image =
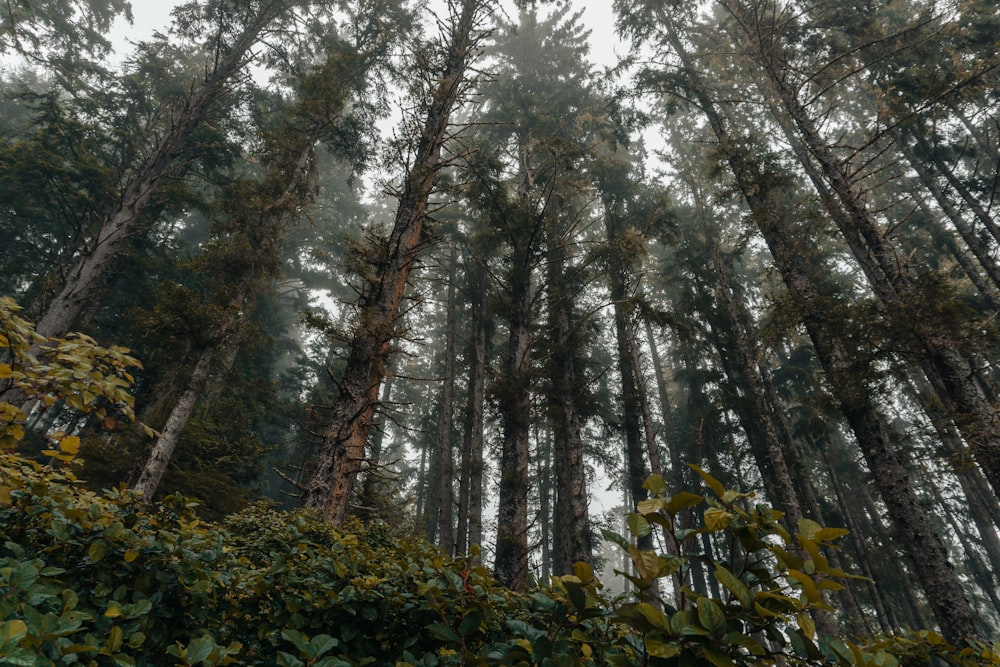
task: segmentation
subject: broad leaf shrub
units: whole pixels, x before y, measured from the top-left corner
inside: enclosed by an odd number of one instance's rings
[[[47,409],[61,401],[66,407],[94,417],[106,428],[116,428],[120,420],[133,421],[133,399],[130,390],[135,378],[128,371],[141,367],[140,361],[129,355],[129,349],[119,347],[103,348],[91,338],[81,333],[70,333],[64,338],[47,339],[36,333],[32,324],[18,315],[22,309],[10,297],[0,297],[0,394],[12,389],[21,393],[20,399],[38,399],[40,409]],[[24,424],[27,417],[21,406],[0,401],[0,451],[13,451],[25,436]],[[80,441],[74,436],[56,432],[50,438],[57,443],[65,437],[71,438],[73,453]]]
[[[187,500],[176,495],[147,510],[125,489],[97,494],[84,488],[58,456],[47,466],[6,454],[0,462],[0,665],[264,665],[326,667],[365,665],[652,665],[724,667],[751,665],[811,665],[893,667],[942,661],[957,667],[1000,665],[993,648],[976,645],[955,649],[929,630],[856,642],[817,635],[808,612],[825,604],[815,592],[832,589],[846,575],[830,569],[821,553],[842,533],[805,522],[793,537],[778,524],[779,513],[764,507],[748,507],[748,497],[727,490],[706,474],[707,496],[687,493],[666,497],[659,477],[648,481],[653,495],[628,522],[635,535],[660,526],[683,545],[705,531],[726,535],[740,545],[738,562],[706,562],[725,594],[714,600],[685,587],[681,600],[659,601],[655,583],[676,573],[687,576],[689,559],[643,552],[618,535],[609,537],[630,551],[638,575],[629,575],[643,596],[609,601],[586,564],[534,592],[520,595],[496,586],[483,567],[447,558],[427,543],[393,536],[380,524],[356,525],[341,533],[303,511],[281,512],[257,504],[216,526],[199,522]],[[682,511],[694,511],[706,519],[700,525],[676,530],[674,518]]]

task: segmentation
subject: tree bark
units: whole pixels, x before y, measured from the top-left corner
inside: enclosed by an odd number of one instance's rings
[[[558,575],[573,574],[573,562],[582,561],[592,565],[587,487],[583,451],[582,423],[578,402],[585,389],[579,377],[578,360],[580,342],[574,332],[576,327],[572,291],[566,276],[567,249],[565,239],[557,232],[550,232],[548,242],[548,306],[551,380],[548,401],[554,441],[554,463],[556,483],[555,526],[553,542],[554,560],[554,573]]]
[[[737,0],[721,0],[722,4],[739,23],[755,50],[754,57],[765,74],[764,89],[771,91],[796,129],[803,146],[808,153],[803,162],[809,168],[809,160],[814,160],[833,196],[822,196],[823,202],[864,270],[873,292],[887,307],[888,313],[919,349],[919,353],[908,355],[945,394],[942,400],[953,405],[957,413],[953,418],[995,491],[1000,496],[1000,407],[984,395],[964,354],[947,330],[942,330],[939,322],[922,312],[919,290],[907,274],[903,263],[879,227],[845,164],[838,160],[790,83],[777,51],[781,46],[779,36],[770,32],[765,39],[758,30],[751,12]]]
[[[499,407],[503,422],[503,438],[501,451],[497,543],[494,570],[498,582],[515,590],[522,590],[527,586],[528,556],[529,433],[531,414],[531,354],[532,295],[531,280],[533,263],[532,254],[533,245],[532,234],[522,232],[514,234],[509,282],[510,298],[508,317],[508,343],[503,375],[499,382]],[[519,216],[528,216],[526,194],[520,197]]]
[[[421,247],[427,202],[442,162],[440,153],[447,138],[450,115],[461,95],[466,72],[478,38],[474,35],[479,3],[475,0],[462,0],[460,16],[453,18],[439,78],[431,88],[421,135],[417,142],[416,155],[402,186],[397,210],[379,275],[366,286],[361,297],[348,358],[323,436],[317,465],[304,493],[304,505],[319,512],[325,522],[341,526],[347,516],[355,480],[364,463],[366,442],[376,408],[379,388],[386,373],[386,364],[398,332],[400,307],[413,266]]]
[[[316,138],[314,132],[308,132],[308,136],[300,138],[301,148],[290,164],[271,165],[263,183],[254,184],[256,188],[266,193],[279,192],[274,198],[264,197],[254,206],[236,211],[231,221],[233,244],[243,241],[253,249],[249,256],[241,258],[234,284],[219,284],[215,298],[222,306],[223,320],[216,325],[216,331],[201,352],[185,388],[175,404],[133,489],[150,502],[165,472],[182,433],[189,421],[196,405],[206,392],[213,371],[229,372],[241,342],[240,328],[252,314],[254,300],[275,275],[280,259],[280,252],[287,235],[287,224],[310,195],[303,182],[309,182]]]
[[[857,367],[822,307],[824,299],[811,278],[809,259],[795,243],[785,225],[780,194],[774,188],[781,179],[760,177],[752,171],[754,163],[734,142],[722,117],[700,81],[687,53],[673,29],[670,19],[661,12],[661,20],[668,32],[667,39],[682,61],[689,88],[698,102],[718,140],[721,154],[726,161],[798,309],[825,373],[830,389],[855,435],[896,530],[897,536],[910,556],[943,634],[952,642],[980,636],[979,621],[967,599],[944,546],[914,492],[904,467],[895,455],[891,438],[864,379],[872,375]],[[741,16],[736,0],[722,0],[724,6],[735,16]],[[841,173],[836,180],[835,192],[844,187]],[[858,202],[845,197],[845,204]]]
[[[471,334],[467,353],[468,381],[463,435],[459,492],[459,509],[456,550],[458,554],[465,554],[472,546],[481,544],[482,535],[484,412],[487,330],[484,269],[476,258],[470,258],[468,272]]]
[[[453,395],[454,391],[456,322],[455,278],[456,253],[453,247],[449,260],[446,313],[445,349],[444,354],[443,383],[437,427],[437,439],[436,446],[439,451],[440,472],[438,491],[438,544],[447,555],[454,555],[454,513],[453,480],[454,476],[453,455]]]
[[[173,165],[195,130],[206,117],[219,97],[226,91],[228,83],[246,64],[248,53],[266,28],[286,11],[289,5],[285,0],[272,0],[266,3],[196,89],[187,97],[169,129],[163,134],[126,184],[119,200],[107,214],[99,232],[91,247],[84,252],[70,271],[56,295],[49,301],[36,326],[36,331],[46,337],[63,335],[72,328],[84,306],[96,299],[102,280],[127,239],[138,231],[141,216],[150,198]]]

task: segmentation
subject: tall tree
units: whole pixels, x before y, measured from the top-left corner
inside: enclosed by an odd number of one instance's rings
[[[759,230],[794,301],[824,369],[831,390],[854,433],[901,540],[913,562],[943,633],[954,641],[979,635],[978,619],[969,604],[944,545],[913,490],[908,473],[897,456],[888,426],[879,411],[869,383],[875,375],[871,368],[857,368],[858,360],[852,355],[827,307],[830,292],[822,289],[813,267],[822,265],[822,260],[811,260],[801,242],[797,242],[788,221],[795,219],[788,196],[794,179],[780,170],[775,161],[765,162],[761,159],[769,153],[756,136],[736,136],[694,63],[688,46],[684,46],[675,22],[683,16],[678,11],[672,15],[663,7],[656,11],[657,22],[652,34],[632,21],[638,16],[633,8],[623,11],[636,36],[657,38],[681,63],[681,79],[668,84],[680,83],[683,96],[696,101],[718,143],[719,154],[729,168]]]
[[[230,21],[217,26],[216,58],[205,76],[181,102],[171,115],[172,121],[167,129],[150,128],[149,137],[151,141],[144,158],[131,169],[122,185],[120,195],[104,216],[98,232],[86,245],[54,296],[47,304],[37,323],[37,331],[44,336],[58,335],[70,330],[87,304],[97,299],[102,279],[130,236],[138,231],[144,209],[163,179],[170,171],[194,132],[229,88],[232,80],[246,65],[252,49],[271,26],[294,7],[294,3],[286,0],[262,0],[232,13]],[[204,7],[207,16],[215,16],[216,8]]]
[[[426,63],[423,107],[425,115],[415,142],[415,152],[399,192],[399,201],[393,226],[381,257],[373,258],[380,268],[365,286],[357,306],[357,320],[353,329],[348,361],[339,381],[338,394],[333,404],[315,469],[304,493],[305,505],[322,513],[323,520],[336,525],[342,524],[347,515],[354,483],[364,461],[366,443],[391,347],[398,334],[399,310],[414,263],[421,248],[428,199],[442,164],[442,150],[448,137],[450,115],[460,101],[467,86],[466,74],[481,39],[481,24],[484,6],[476,0],[463,0],[444,27],[446,33],[434,60]]]

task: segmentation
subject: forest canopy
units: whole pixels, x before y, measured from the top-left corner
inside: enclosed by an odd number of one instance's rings
[[[192,0],[175,4],[169,24],[124,46],[108,36],[140,10],[123,0],[9,1],[0,12],[0,644],[16,664],[165,664],[306,664],[843,664],[894,667],[900,662],[997,663],[988,643],[1000,634],[1000,376],[1000,269],[1000,8],[988,0],[808,3],[797,0],[614,1],[615,63],[595,65],[591,49],[611,34],[592,30],[579,1]],[[359,629],[337,614],[383,619],[398,613],[400,646]],[[118,564],[133,573],[163,571],[132,588]],[[265,560],[287,558],[287,582]]]

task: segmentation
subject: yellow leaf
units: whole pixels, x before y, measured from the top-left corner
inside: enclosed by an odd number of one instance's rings
[[[135,549],[129,549],[125,550],[124,559],[125,563],[131,563],[135,561],[139,554],[139,552]]]
[[[575,574],[579,579],[581,583],[586,584],[592,582],[594,578],[594,574],[592,568],[586,563],[582,561],[577,561],[572,566]]]
[[[59,446],[62,451],[67,454],[76,455],[79,451],[81,442],[79,436],[66,436],[59,441]]]
[[[725,494],[725,490],[724,486],[721,482],[698,466],[693,464],[688,464],[688,466],[696,472],[703,480],[710,489],[714,492],[717,497],[722,498]]]
[[[706,510],[704,515],[705,525],[710,531],[717,531],[725,529],[731,522],[734,516],[730,513],[716,508],[711,508]]]
[[[659,571],[659,560],[657,556],[654,552],[641,550],[634,545],[629,545],[629,554],[638,572],[643,579],[651,580],[657,578]]]
[[[793,569],[788,569],[788,576],[796,580],[800,585],[807,600],[812,603],[821,602],[821,596],[815,584],[809,576],[803,572]]]
[[[637,503],[637,509],[640,514],[649,514],[657,512],[665,507],[665,501],[661,498],[655,498],[643,500]]]

